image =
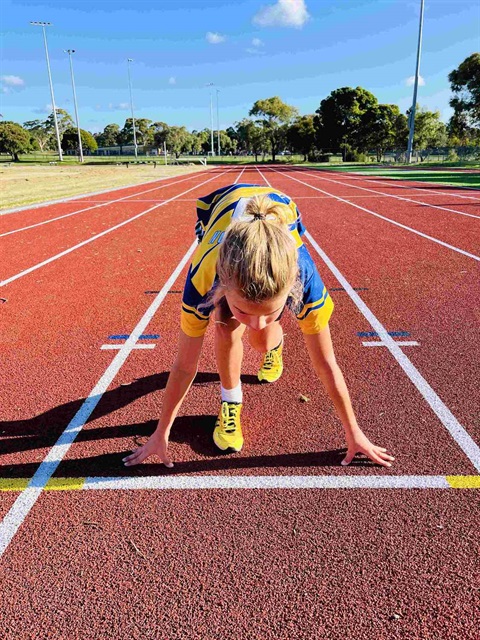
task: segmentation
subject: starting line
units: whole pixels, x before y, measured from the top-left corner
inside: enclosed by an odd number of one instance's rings
[[[464,476],[460,475],[444,476],[413,475],[397,476],[388,475],[362,476],[331,475],[327,476],[173,476],[105,477],[51,478],[42,487],[44,491],[109,490],[173,490],[246,489],[480,489],[480,476]],[[31,478],[0,478],[0,491],[35,491],[36,487]]]

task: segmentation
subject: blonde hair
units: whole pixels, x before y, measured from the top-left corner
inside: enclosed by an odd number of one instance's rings
[[[298,252],[295,241],[288,228],[288,220],[285,205],[275,201],[266,196],[254,196],[248,201],[243,217],[251,216],[251,219],[234,221],[227,230],[220,248],[216,266],[219,283],[212,293],[209,303],[217,306],[225,294],[225,290],[234,289],[248,301],[257,302],[268,300],[288,290],[293,307],[297,307],[301,300],[303,288],[298,276]]]

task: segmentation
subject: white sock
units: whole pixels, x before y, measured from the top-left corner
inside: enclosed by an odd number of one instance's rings
[[[240,381],[239,383],[235,388],[231,389],[225,389],[221,385],[221,398],[222,402],[227,402],[242,403],[243,399],[242,389]]]

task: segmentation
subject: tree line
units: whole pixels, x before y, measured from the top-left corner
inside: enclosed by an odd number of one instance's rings
[[[224,130],[215,133],[212,151],[210,129],[189,132],[184,126],[171,126],[164,122],[141,118],[135,120],[135,133],[137,141],[147,151],[166,148],[177,157],[183,153],[205,155],[216,151],[218,137],[223,155],[252,154],[257,162],[259,155],[271,154],[273,160],[287,148],[290,153],[303,154],[305,160],[327,160],[330,154],[341,154],[345,161],[364,161],[367,155],[375,154],[378,162],[387,150],[406,150],[408,138],[410,111],[403,115],[396,104],[380,104],[374,94],[361,87],[342,87],[333,91],[322,101],[314,114],[300,115],[296,108],[283,102],[278,96],[256,101],[245,118]],[[440,112],[416,107],[414,149],[421,154],[426,150],[439,147],[480,146],[480,53],[474,53],[463,61],[448,77],[453,95],[449,103],[455,111],[447,124],[440,121]],[[24,122],[22,126],[13,122],[0,122],[0,152],[11,154],[14,160],[18,160],[18,154],[36,150],[45,151],[56,149],[53,111],[44,122],[40,119]],[[108,124],[102,132],[93,134],[81,129],[82,147],[93,153],[98,147],[127,146],[134,144],[133,118],[127,118],[122,128],[116,123]],[[63,151],[76,150],[78,146],[78,134],[70,114],[62,109],[55,109]]]

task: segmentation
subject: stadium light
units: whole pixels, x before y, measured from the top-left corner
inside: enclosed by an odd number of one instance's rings
[[[214,83],[208,83],[206,86],[210,88],[210,107],[211,129],[211,153],[212,157],[215,156],[214,145],[213,123],[213,105],[212,88],[214,85]]]
[[[47,67],[48,72],[51,95],[55,129],[56,135],[59,159],[61,161],[63,161],[63,156],[61,146],[55,103],[53,86],[50,67],[46,34],[45,27],[48,26],[52,26],[50,22],[30,21],[30,24],[36,26],[41,26],[43,31],[45,51],[46,55]]]
[[[130,99],[132,119],[133,132],[134,140],[134,147],[135,157],[138,158],[138,151],[136,135],[136,128],[134,114],[133,106],[132,89],[131,78],[130,67],[130,63],[133,62],[133,59],[129,58],[127,59],[128,73],[129,85]]]
[[[216,91],[217,97],[217,101],[216,105],[217,109],[217,142],[218,156],[222,155],[221,154],[220,141],[219,119],[219,95],[220,91],[217,87]]]
[[[421,4],[418,41],[417,52],[416,70],[415,75],[413,98],[413,102],[410,114],[410,120],[409,124],[410,126],[407,153],[407,164],[411,164],[415,122],[415,117],[417,96],[420,64],[421,51],[424,10],[424,0],[421,0]]]
[[[77,105],[76,93],[75,86],[73,69],[72,56],[76,51],[72,49],[64,50],[69,56],[71,75],[72,86],[74,102],[75,113],[79,145],[80,161],[82,163],[84,162],[83,151],[81,136]]]

